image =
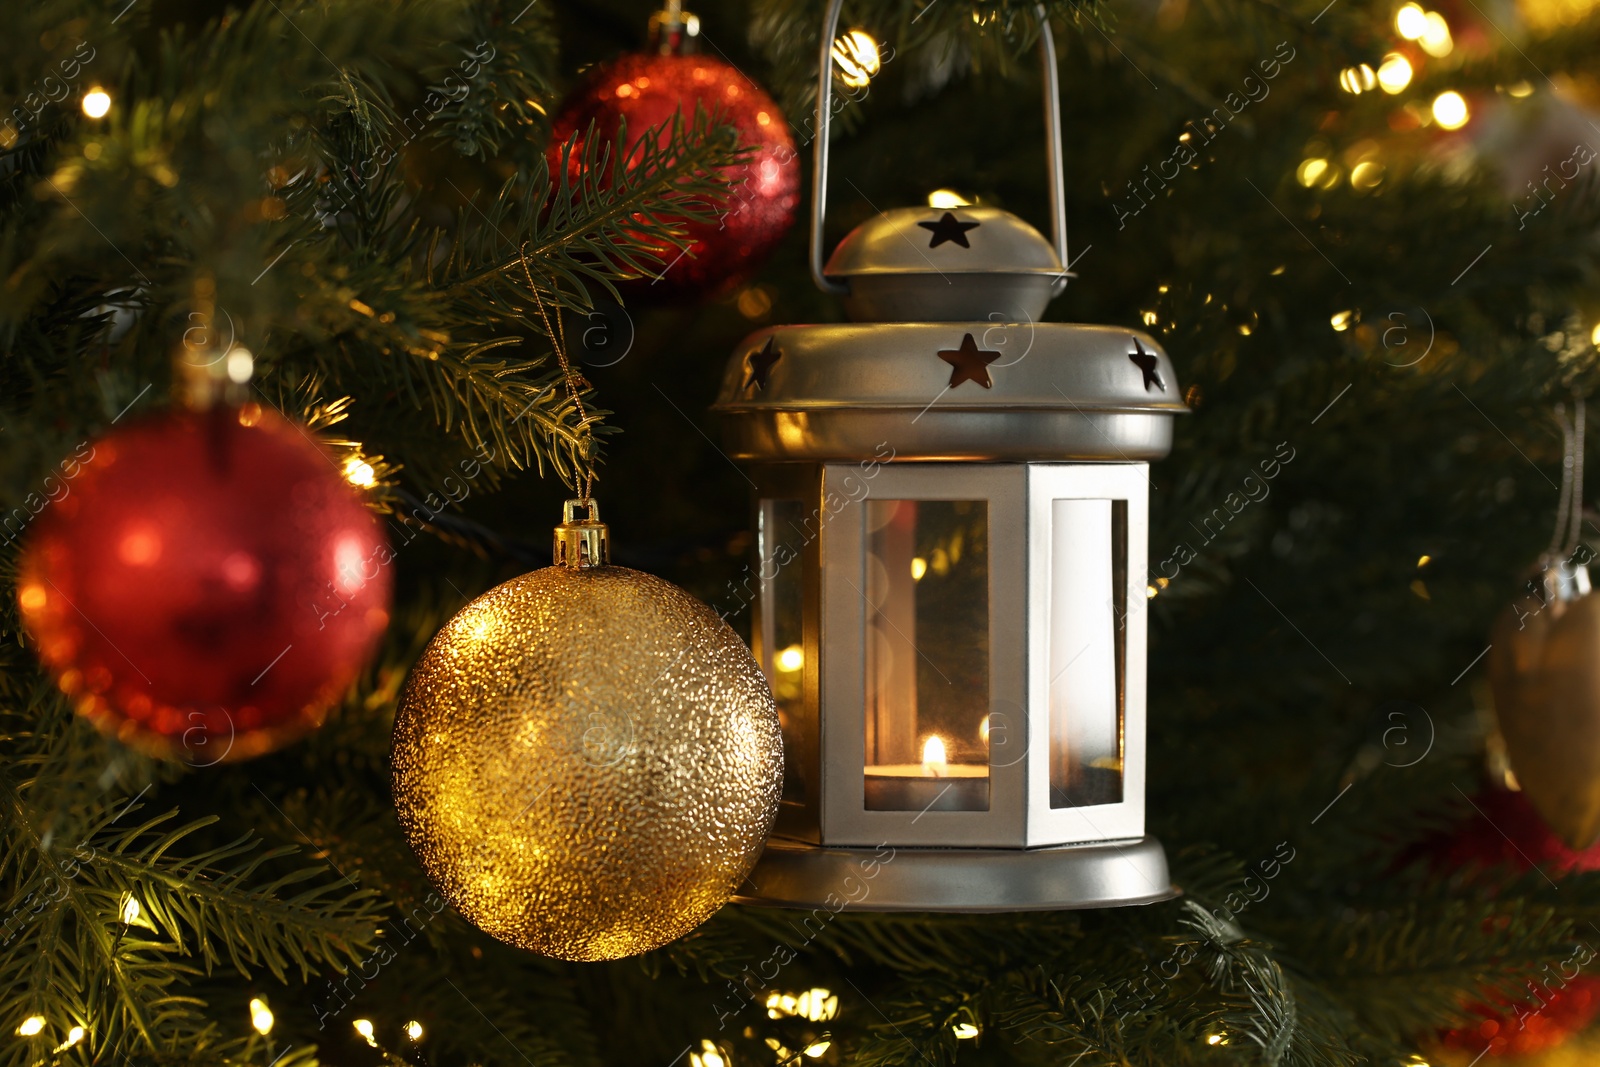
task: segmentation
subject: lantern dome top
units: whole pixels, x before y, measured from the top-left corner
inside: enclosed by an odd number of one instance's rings
[[[1124,462],[1162,458],[1171,448],[1173,416],[1187,411],[1172,365],[1153,337],[1125,328],[1054,323],[973,321],[912,323],[779,326],[758,331],[741,343],[727,366],[715,410],[723,419],[725,438],[733,459],[772,462],[881,458],[885,443],[899,460],[1070,461]]]
[[[878,213],[852,230],[837,247],[823,271],[827,277],[848,287],[844,300],[848,314],[856,321],[1023,321],[1040,317],[1051,299],[1063,290],[1069,276],[1053,245],[1038,230],[1010,212],[991,207],[967,206],[951,209],[906,207]]]

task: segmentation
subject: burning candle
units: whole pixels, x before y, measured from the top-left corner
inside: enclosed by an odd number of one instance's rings
[[[865,776],[865,806],[866,810],[897,811],[985,811],[989,804],[989,767],[985,764],[949,763],[945,741],[937,735],[931,735],[923,742],[920,764],[893,764],[868,766]]]

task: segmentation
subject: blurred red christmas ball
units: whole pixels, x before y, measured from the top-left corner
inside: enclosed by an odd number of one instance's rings
[[[1552,831],[1521,791],[1488,787],[1473,798],[1474,813],[1430,850],[1440,870],[1459,870],[1469,868],[1498,869],[1520,874],[1537,866],[1556,876],[1572,872],[1600,870],[1600,845],[1578,852],[1570,848]]]
[[[1600,978],[1593,974],[1597,960],[1579,957],[1555,962],[1524,980],[1529,995],[1514,1000],[1496,993],[1487,1002],[1468,1006],[1480,1021],[1438,1035],[1443,1046],[1490,1059],[1503,1056],[1523,1056],[1555,1047],[1589,1026],[1600,1013]],[[1475,811],[1464,823],[1429,850],[1438,869],[1519,874],[1539,866],[1553,876],[1600,869],[1600,846],[1574,852],[1551,831],[1522,792],[1490,787],[1474,798]]]
[[[1440,1038],[1445,1047],[1476,1055],[1486,1052],[1485,1062],[1501,1057],[1525,1056],[1557,1047],[1589,1026],[1600,1011],[1600,979],[1579,975],[1557,989],[1546,989],[1538,978],[1532,979],[1536,989],[1523,1001],[1514,1005],[1503,997],[1496,997],[1496,1005],[1474,1004],[1471,1009],[1484,1017],[1477,1025],[1444,1032]]]
[[[22,617],[41,658],[80,712],[107,733],[152,754],[204,765],[259,756],[316,727],[366,662],[387,623],[391,592],[390,551],[380,525],[322,447],[269,409],[254,404],[170,413],[115,431],[64,462],[59,495],[39,510],[22,553],[18,590]]]
[[[577,85],[556,118],[547,158],[553,174],[559,174],[563,147],[575,133],[580,140],[568,160],[568,181],[578,180],[584,144],[591,122],[603,144],[614,140],[625,118],[631,147],[647,135],[665,143],[675,114],[692,123],[698,106],[718,121],[737,128],[740,144],[753,150],[745,162],[721,169],[730,189],[726,203],[713,208],[718,218],[687,226],[691,249],[681,256],[675,248],[662,249],[660,257],[667,264],[659,277],[641,279],[624,287],[631,295],[653,297],[696,295],[726,290],[749,276],[762,262],[795,221],[800,199],[801,178],[793,138],[777,105],[766,92],[728,63],[701,55],[630,54],[599,67]]]

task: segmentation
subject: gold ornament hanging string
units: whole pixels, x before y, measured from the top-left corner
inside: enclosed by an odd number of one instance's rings
[[[1555,528],[1546,557],[1551,563],[1563,557],[1572,558],[1580,544],[1583,513],[1584,481],[1583,463],[1586,414],[1586,397],[1574,391],[1573,415],[1569,417],[1565,404],[1556,405],[1556,418],[1563,432],[1564,444],[1563,476]]]
[[[594,477],[592,425],[582,400],[578,376],[571,366],[566,348],[564,322],[558,315],[554,327],[531,272],[524,243],[519,249],[519,258],[532,296],[555,352],[569,396],[579,417],[580,455],[587,464],[581,497],[564,502],[562,522],[555,528],[551,556],[555,565],[579,568],[608,565],[610,561],[610,538],[608,526],[600,520],[599,509],[592,495]],[[580,519],[577,514],[579,508],[586,509],[586,517]]]
[[[558,315],[554,329],[532,274],[526,255],[526,242],[519,247],[519,259],[538,312],[553,346],[569,396],[579,417],[578,427],[581,437],[581,453],[587,465],[581,499],[586,503],[592,502],[592,489],[595,476],[593,461],[593,432],[581,396],[577,375],[572,369],[566,349],[564,322]]]

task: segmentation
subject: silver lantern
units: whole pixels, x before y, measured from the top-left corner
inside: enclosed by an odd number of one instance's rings
[[[729,363],[717,404],[729,449],[756,485],[755,651],[780,703],[786,751],[784,798],[774,836],[738,899],[755,904],[884,910],[999,911],[1141,904],[1173,896],[1163,850],[1145,831],[1148,461],[1170,451],[1173,416],[1185,410],[1170,362],[1154,339],[1130,329],[1037,322],[1068,279],[1055,49],[1041,10],[1054,242],[1009,212],[979,207],[891,210],[857,227],[822,264],[831,87],[830,52],[841,0],[831,0],[826,17],[818,98],[811,272],[821,289],[842,296],[853,324],[772,327],[746,338]]]

